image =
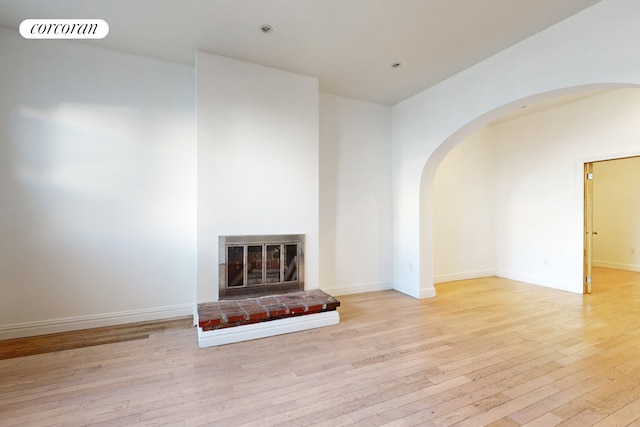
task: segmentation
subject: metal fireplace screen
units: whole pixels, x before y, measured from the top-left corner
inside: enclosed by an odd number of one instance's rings
[[[284,293],[304,290],[304,235],[268,235],[266,236],[220,236],[219,241],[219,291],[220,299],[228,299]]]

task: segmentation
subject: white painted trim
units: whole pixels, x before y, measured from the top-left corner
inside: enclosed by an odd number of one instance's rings
[[[431,288],[420,289],[419,299],[433,298],[436,297],[436,292],[435,287],[429,287]]]
[[[184,304],[182,305],[170,306],[101,314],[49,320],[16,324],[0,325],[0,339],[8,339],[40,335],[100,327],[147,321],[162,320],[180,317],[193,316],[194,310],[194,304]]]
[[[507,279],[535,285],[540,286],[576,293],[581,293],[574,290],[576,286],[572,287],[568,282],[555,281],[547,279],[532,276],[513,273],[509,273],[504,271],[496,271],[495,276]]]
[[[477,270],[479,271],[474,271],[455,273],[444,274],[434,275],[434,283],[441,283],[448,282],[481,278],[494,276],[495,272],[492,270]]]
[[[415,289],[413,289],[408,287],[401,284],[397,284],[393,286],[395,290],[417,299],[421,299],[430,298],[436,297],[436,292],[435,287],[432,286],[427,288],[420,288],[417,293]]]
[[[417,299],[420,299],[420,294],[415,292],[415,288],[402,283],[397,282],[393,284],[393,289],[399,292],[400,292]]]
[[[612,262],[600,261],[593,261],[592,264],[593,267],[597,267],[613,269],[629,271],[636,272],[640,272],[640,266]]]
[[[193,315],[192,313],[193,319],[193,326],[197,326],[199,323],[199,317],[198,304],[195,304],[193,307]]]
[[[341,287],[329,288],[322,288],[322,290],[328,293],[333,296],[347,295],[379,291],[394,289],[393,288],[391,283],[371,283],[369,284],[359,284],[349,285]]]
[[[280,319],[240,326],[208,331],[203,331],[202,328],[198,328],[198,337],[199,347],[203,348],[245,341],[305,330],[338,324],[340,320],[339,314],[337,310],[317,313]]]

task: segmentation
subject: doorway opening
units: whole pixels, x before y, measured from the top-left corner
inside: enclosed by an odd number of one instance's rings
[[[584,264],[583,293],[589,294],[605,283],[597,283],[598,275],[593,274],[593,268],[640,272],[640,187],[640,181],[637,176],[640,169],[640,156],[629,156],[584,163]]]

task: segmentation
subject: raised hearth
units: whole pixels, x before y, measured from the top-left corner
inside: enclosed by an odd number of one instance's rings
[[[237,300],[227,300],[198,304],[198,335],[200,348],[248,340],[325,326],[339,323],[339,315],[336,309],[340,306],[340,301],[320,289],[307,291]]]

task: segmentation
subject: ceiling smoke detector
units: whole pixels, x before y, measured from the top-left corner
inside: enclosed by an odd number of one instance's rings
[[[260,30],[262,33],[269,34],[273,32],[274,30],[272,26],[267,24],[265,24],[260,26]]]

